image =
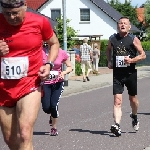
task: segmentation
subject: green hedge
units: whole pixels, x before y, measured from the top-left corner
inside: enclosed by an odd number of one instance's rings
[[[150,51],[150,41],[145,41],[147,42],[141,42],[142,46],[145,51]]]
[[[75,63],[75,73],[78,77],[79,76],[82,74],[81,66],[81,63],[77,61]]]
[[[106,67],[107,65],[106,51],[107,46],[108,42],[108,40],[103,40],[99,41],[101,42],[100,52],[101,52],[99,64],[100,67]]]

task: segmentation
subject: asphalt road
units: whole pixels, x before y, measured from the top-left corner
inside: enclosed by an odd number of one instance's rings
[[[58,128],[59,134],[57,137],[53,137],[49,136],[50,127],[48,123],[49,116],[43,113],[41,108],[34,130],[33,142],[35,150],[142,150],[150,144],[150,77],[145,78],[138,80],[138,98],[140,102],[139,113],[138,117],[140,121],[140,130],[136,133],[132,128],[131,123],[131,119],[129,116],[131,109],[129,103],[126,88],[123,95],[123,105],[122,109],[123,113],[121,124],[122,134],[119,138],[110,133],[110,127],[113,123],[112,112],[113,105],[112,86],[102,88],[70,96],[61,98],[59,105],[60,114]],[[9,150],[3,141],[1,131],[0,133],[0,150]]]

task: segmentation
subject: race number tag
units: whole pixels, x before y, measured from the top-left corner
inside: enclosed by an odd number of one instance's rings
[[[54,79],[58,78],[59,73],[57,72],[59,71],[50,71],[49,79],[47,80],[56,80]]]
[[[4,79],[20,79],[26,76],[27,76],[27,74],[29,66],[29,62],[28,57],[9,57],[7,58],[1,58],[1,78]]]
[[[125,64],[124,57],[125,56],[116,56],[116,67],[127,67],[129,65]]]

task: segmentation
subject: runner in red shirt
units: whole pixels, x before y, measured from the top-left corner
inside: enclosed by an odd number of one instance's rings
[[[57,38],[53,32],[52,28],[48,20],[43,16],[27,12],[26,11],[27,8],[25,0],[1,0],[2,13],[0,13],[0,18],[1,22],[0,27],[0,60],[1,58],[0,73],[1,77],[0,78],[0,124],[4,138],[6,143],[10,149],[21,150],[33,150],[32,141],[33,126],[38,114],[39,109],[41,100],[41,91],[40,84],[41,80],[45,80],[49,77],[50,69],[52,69],[53,63],[57,56],[58,55],[59,43]],[[50,45],[51,49],[48,56],[48,63],[43,66],[42,47],[43,41],[45,41]],[[18,134],[20,139],[17,138]]]

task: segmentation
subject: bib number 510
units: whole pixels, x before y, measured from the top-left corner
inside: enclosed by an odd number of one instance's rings
[[[14,75],[16,74],[19,75],[21,74],[21,67],[19,66],[6,66],[6,75],[11,75],[9,74]]]

